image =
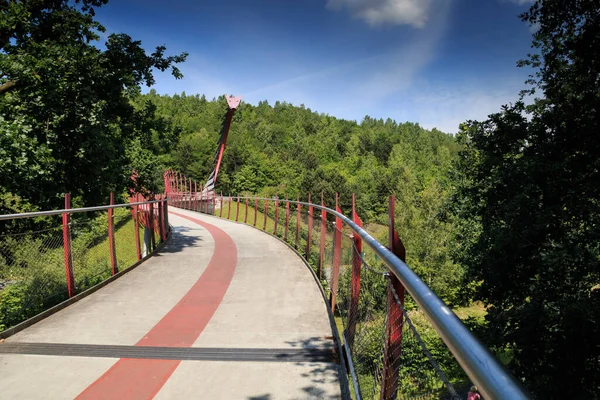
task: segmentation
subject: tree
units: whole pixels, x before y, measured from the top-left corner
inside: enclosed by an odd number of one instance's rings
[[[144,127],[139,120],[148,117],[144,110],[137,110],[131,103],[132,96],[138,93],[142,84],[154,85],[154,69],[161,71],[169,69],[176,78],[182,77],[175,64],[185,61],[186,55],[165,56],[165,46],[158,46],[152,54],[146,54],[140,43],[123,33],[109,35],[104,49],[97,45],[98,33],[106,31],[94,18],[94,9],[106,4],[108,0],[37,0],[9,1],[0,1],[0,112],[2,116],[1,141],[4,150],[0,156],[0,193],[15,195],[43,209],[60,207],[62,193],[70,192],[79,204],[101,204],[106,202],[109,190],[123,191],[130,183],[131,163],[126,155],[135,153],[126,149],[140,143],[133,141]]]
[[[522,94],[543,95],[527,107],[522,99],[482,122],[470,121],[461,128],[460,139],[465,147],[456,166],[456,192],[454,207],[462,222],[461,239],[463,246],[457,258],[468,267],[471,280],[482,281],[479,294],[489,304],[485,336],[488,343],[499,349],[512,351],[511,368],[539,398],[595,398],[600,396],[600,209],[600,117],[600,8],[595,0],[574,1],[546,0],[536,2],[521,18],[527,23],[539,26],[532,45],[541,51],[518,64],[537,68],[531,79],[532,88]]]

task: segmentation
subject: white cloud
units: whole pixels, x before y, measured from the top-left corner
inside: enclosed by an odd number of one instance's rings
[[[327,7],[334,10],[348,9],[352,15],[367,22],[371,26],[394,25],[410,25],[416,28],[423,28],[426,24],[428,20],[431,7],[431,0],[327,0]]]

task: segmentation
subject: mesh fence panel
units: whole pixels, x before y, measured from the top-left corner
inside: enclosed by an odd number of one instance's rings
[[[60,302],[68,297],[65,274],[62,224],[54,227],[38,231],[25,233],[0,235],[0,332],[41,312],[47,308]]]
[[[73,219],[71,225],[71,239],[73,267],[76,291],[80,292],[103,281],[111,275],[111,265],[109,249],[108,232],[108,216],[105,211],[97,217],[89,220],[87,215],[75,216],[79,219]]]
[[[114,221],[115,233],[114,231],[115,243],[115,249],[118,271],[128,268],[138,261],[138,245],[135,232],[136,226],[133,214],[130,210],[123,210],[124,212],[119,211],[115,212]],[[137,224],[138,234],[141,238],[143,234],[139,226],[141,224]]]
[[[7,329],[69,298],[67,282],[64,233],[60,215],[48,218],[44,223],[51,228],[20,233],[0,234],[0,331]],[[78,213],[72,214],[67,236],[71,244],[67,249],[68,259],[72,260],[72,271],[74,282],[74,295],[103,281],[112,275],[112,267],[108,231],[108,212],[104,212]],[[138,261],[138,250],[135,230],[138,229],[141,244],[140,254],[144,248],[143,241],[145,228],[141,222],[136,226],[131,208],[115,208],[113,212],[116,271],[125,270]],[[160,243],[158,214],[155,210],[155,228],[151,232],[155,235],[156,243]],[[137,219],[142,220],[142,212]]]

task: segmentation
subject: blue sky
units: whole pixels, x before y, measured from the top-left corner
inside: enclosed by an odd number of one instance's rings
[[[416,122],[427,128],[435,127],[446,132],[456,132],[458,124],[468,119],[483,119],[490,113],[498,111],[501,105],[515,100],[529,72],[514,65],[530,51],[532,29],[519,20],[518,15],[531,5],[532,0],[229,0],[225,2],[181,0],[113,0],[97,11],[97,19],[106,26],[108,32],[124,32],[139,40],[149,49],[165,43],[170,53],[186,51],[191,55],[181,69],[185,77],[178,81],[167,74],[158,74],[155,89],[160,93],[206,94],[210,98],[226,93],[244,96],[242,100],[254,104],[263,99],[272,104],[277,100],[304,105],[312,110],[359,121],[365,116]]]

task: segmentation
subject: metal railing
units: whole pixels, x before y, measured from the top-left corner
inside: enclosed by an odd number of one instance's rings
[[[169,233],[167,199],[162,196],[154,200],[147,200],[138,195],[130,198],[130,203],[115,204],[111,192],[109,205],[80,208],[70,208],[70,194],[65,194],[65,209],[0,215],[0,337],[6,336],[17,329],[13,327],[86,290],[127,269],[155,251],[158,245],[166,239]]]
[[[372,373],[377,375],[374,390],[380,398],[397,398],[403,394],[398,375],[402,364],[402,335],[412,335],[429,360],[432,369],[448,391],[447,396],[430,394],[420,398],[460,398],[427,349],[404,308],[404,289],[416,304],[462,369],[486,399],[528,399],[529,395],[511,374],[472,333],[446,304],[419,278],[403,260],[404,249],[393,228],[393,202],[390,208],[390,248],[383,245],[362,228],[353,203],[353,219],[346,217],[336,205],[336,209],[308,202],[267,198],[179,192],[171,195],[170,205],[210,214],[257,226],[280,237],[302,252],[307,262],[312,263],[330,294],[330,305],[335,313],[345,313],[345,342],[349,341],[347,334],[351,333],[353,344],[357,329],[356,317],[351,316],[357,312],[360,293],[360,269],[368,270],[367,262],[356,246],[365,243],[387,268],[387,273],[379,275],[388,277],[385,320],[381,320],[378,335],[384,334],[379,360],[370,360]],[[336,310],[336,298],[342,291],[339,285],[341,248],[345,239],[354,248],[348,252],[347,273],[350,284],[346,294],[348,306],[345,311]],[[353,354],[345,343],[347,349],[348,363],[351,367],[354,397],[365,397],[353,368],[357,361],[352,359]],[[331,268],[324,270],[325,260],[331,253]],[[374,324],[375,317],[363,325]],[[303,208],[308,210],[307,214],[300,215]],[[322,235],[312,235],[313,231],[320,231]],[[327,215],[334,218],[335,222],[327,220]],[[321,215],[315,215],[314,209],[321,211]],[[279,203],[285,204],[285,208],[280,210]],[[358,283],[358,289],[353,288]]]

